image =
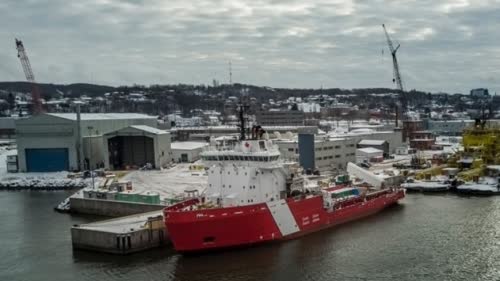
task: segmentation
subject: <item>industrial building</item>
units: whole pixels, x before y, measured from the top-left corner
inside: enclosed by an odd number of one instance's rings
[[[259,111],[256,115],[256,120],[258,125],[265,126],[304,126],[305,113],[303,111],[295,110],[270,110],[268,111]]]
[[[389,143],[385,140],[379,140],[363,139],[357,144],[357,148],[373,148],[377,149],[381,151],[386,155],[390,154],[389,153]]]
[[[170,147],[171,145],[170,134],[166,131],[145,125],[132,125],[121,129],[104,134],[101,142],[103,150],[102,156],[109,155],[109,157],[105,157],[101,160],[105,167],[115,170],[120,169],[138,168],[150,163],[154,169],[166,166],[170,161],[172,154]],[[90,156],[95,162],[91,163],[92,167],[98,163],[99,159],[99,154]],[[89,141],[91,141],[91,137],[88,137]]]
[[[366,147],[371,147],[377,149],[377,157],[380,151],[388,154],[395,153],[398,147],[404,147],[402,140],[402,134],[401,130],[387,131],[376,131],[369,129],[357,129],[350,132],[340,133],[333,133],[326,135],[313,134],[314,132],[308,132],[308,135],[313,135],[313,141],[302,133],[305,129],[301,129],[298,134],[291,137],[279,138],[273,142],[278,146],[283,159],[299,162],[303,166],[312,166],[322,172],[329,171],[345,171],[348,163],[356,161],[356,154],[357,146],[361,143],[361,148]],[[305,147],[313,146],[305,152],[301,154],[300,150],[304,151],[300,144],[301,140],[309,143]]]
[[[344,138],[353,139],[356,144],[363,140],[385,140],[388,144],[388,154],[392,154],[396,153],[396,148],[405,146],[406,144],[403,140],[402,135],[402,131],[398,129],[383,131],[377,131],[370,129],[356,129],[349,132],[341,133],[337,133],[337,132],[329,134],[330,137],[337,138]]]
[[[316,169],[323,171],[345,171],[347,163],[355,161],[356,144],[354,140],[346,138],[336,138],[320,137],[316,136],[314,140],[313,153],[304,153],[303,155],[310,157],[313,157],[311,161]],[[277,140],[274,142],[278,145],[282,159],[299,162],[299,138],[294,139],[283,139]]]
[[[360,148],[356,150],[356,163],[373,162],[380,162],[383,160],[383,156],[384,152],[382,150],[372,147],[363,147],[365,148]]]
[[[410,141],[410,148],[412,148],[420,150],[431,150],[432,148],[435,144],[435,138],[432,132],[428,131],[417,131],[412,133]]]
[[[16,127],[19,171],[24,172],[47,172],[69,170],[96,169],[100,167],[114,169],[143,165],[149,163],[158,168],[171,160],[170,144],[170,133],[158,130],[156,117],[141,114],[121,113],[92,114],[62,113],[44,113],[16,121]]]
[[[481,99],[490,97],[490,95],[488,89],[484,88],[479,88],[477,89],[472,89],[470,92],[470,96],[473,98],[477,98]]]
[[[184,127],[174,128],[170,130],[172,137],[173,141],[208,141],[212,137],[216,137],[232,135],[239,135],[239,126],[201,126],[199,127]],[[275,132],[282,134],[286,134],[287,132],[296,133],[300,130],[314,130],[315,133],[318,133],[318,126],[265,126],[264,128],[269,134],[271,138],[275,137]]]
[[[475,121],[473,120],[424,120],[424,128],[432,132],[436,135],[454,136],[458,136],[462,135],[464,129],[468,127],[473,126]],[[492,119],[488,121],[493,121]]]
[[[204,148],[208,146],[208,143],[198,142],[172,142],[171,146],[172,154],[172,161],[179,163],[191,163],[196,161],[200,159],[200,154]]]
[[[446,120],[435,120],[427,119],[423,121],[424,126],[423,128],[428,131],[432,132],[436,136],[440,135],[443,136],[461,136],[465,128],[469,128],[474,126],[476,121],[468,119]],[[500,119],[490,119],[486,121],[486,126],[492,126],[496,127],[500,126]]]
[[[17,119],[20,119],[17,117],[1,117],[0,120],[0,138],[5,139],[15,138],[15,123]]]

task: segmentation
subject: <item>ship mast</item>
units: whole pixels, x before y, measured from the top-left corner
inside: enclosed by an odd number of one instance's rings
[[[245,114],[249,107],[248,105],[243,102],[241,102],[238,106],[239,120],[240,138],[241,141],[246,140],[246,127]]]

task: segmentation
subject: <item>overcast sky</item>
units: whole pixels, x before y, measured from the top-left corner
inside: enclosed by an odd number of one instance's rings
[[[24,81],[24,75],[16,54],[14,37],[22,38],[38,82],[68,83],[85,82],[114,85],[133,84],[165,84],[180,83],[209,84],[214,78],[223,83],[228,83],[228,60],[233,62],[233,82],[280,87],[318,88],[322,87],[358,88],[369,87],[396,87],[392,82],[392,63],[381,25],[385,23],[393,39],[401,44],[398,57],[405,88],[436,92],[441,91],[466,93],[473,87],[487,87],[493,92],[500,91],[500,0],[285,0],[79,0],[0,0],[0,81]]]

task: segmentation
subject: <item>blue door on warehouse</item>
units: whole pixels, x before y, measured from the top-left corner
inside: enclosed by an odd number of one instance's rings
[[[69,170],[68,150],[67,148],[52,148],[48,149],[25,149],[27,172],[50,172],[65,171]]]

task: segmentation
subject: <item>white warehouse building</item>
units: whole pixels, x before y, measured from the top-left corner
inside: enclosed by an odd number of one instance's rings
[[[99,167],[117,169],[143,165],[149,163],[158,168],[171,160],[170,143],[170,134],[165,131],[157,130],[157,117],[131,113],[116,113],[94,114],[82,113],[79,118],[77,113],[45,113],[16,121],[19,171],[24,172],[48,172],[70,170],[94,169]]]
[[[335,132],[329,134],[330,137],[339,138],[345,138],[354,139],[357,144],[363,140],[382,140],[387,141],[388,145],[388,151],[385,153],[392,154],[396,153],[396,149],[406,145],[402,138],[402,131],[398,129],[386,131],[375,131],[371,129],[358,129],[348,132],[343,132],[339,133]]]
[[[356,144],[355,140],[347,138],[332,138],[315,136],[314,145],[314,160],[316,168],[322,172],[327,171],[346,171],[347,163],[355,161]],[[286,139],[274,140],[274,143],[278,145],[281,155],[281,159],[288,160],[299,162],[299,148],[298,139],[294,139],[290,140]]]
[[[376,131],[369,129],[357,129],[350,132],[342,133],[332,133],[325,135],[315,135],[314,139],[314,163],[316,168],[322,172],[328,171],[339,172],[344,172],[349,162],[356,162],[356,156],[357,144],[363,140],[377,140],[377,143],[387,145],[389,154],[395,153],[397,148],[405,145],[402,139],[402,133],[400,130],[388,131]],[[290,139],[279,139],[274,141],[279,147],[282,159],[299,162],[299,142],[296,136]]]
[[[191,163],[196,161],[200,159],[200,154],[204,148],[208,146],[208,143],[204,142],[193,142],[187,141],[189,142],[172,142],[171,146],[172,154],[172,161],[179,163]]]

